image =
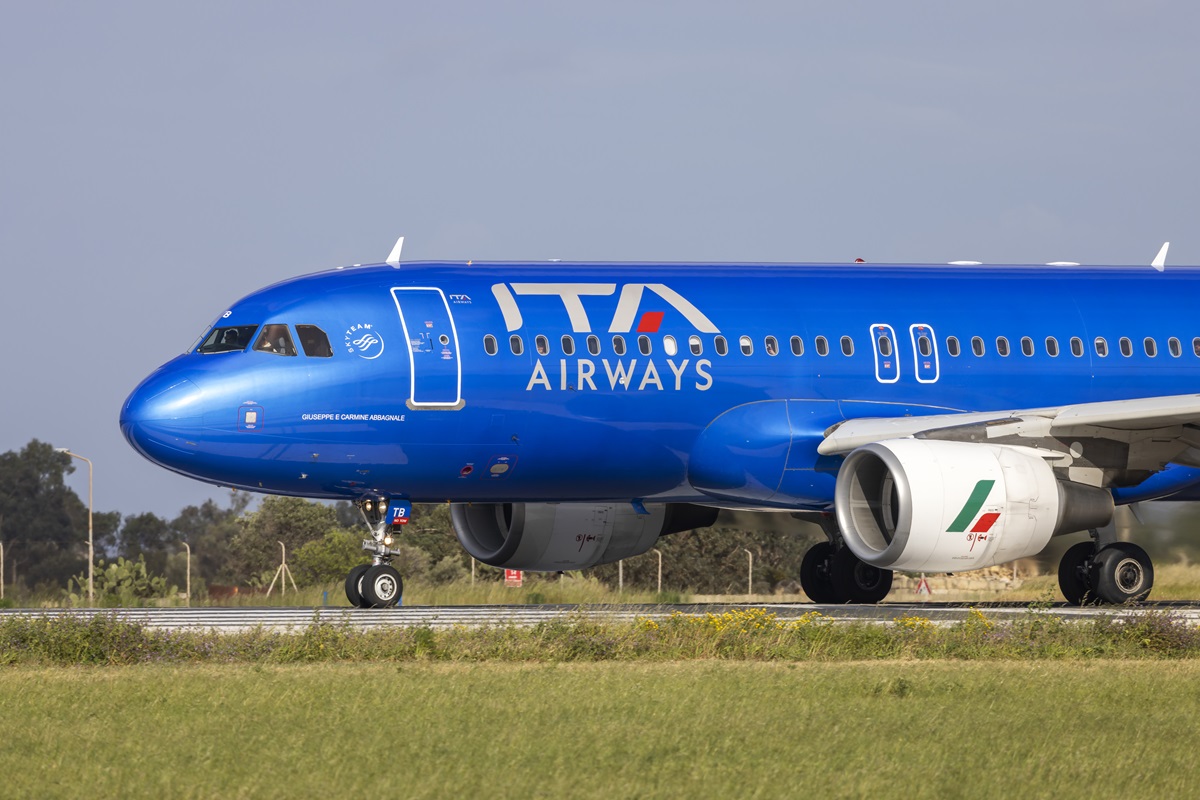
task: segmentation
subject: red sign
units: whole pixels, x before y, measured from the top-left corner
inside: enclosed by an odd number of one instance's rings
[[[521,588],[523,581],[523,572],[520,570],[505,569],[505,585],[509,587],[514,587]]]

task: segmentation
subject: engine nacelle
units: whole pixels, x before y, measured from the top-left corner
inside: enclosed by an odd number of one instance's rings
[[[663,535],[712,525],[717,519],[718,509],[686,504],[646,506],[647,514],[640,514],[629,504],[590,504],[572,503],[550,504],[452,504],[451,518],[459,542],[473,558],[495,567],[536,571],[558,571],[575,570],[617,561],[644,553]]]
[[[986,567],[1039,553],[1054,535],[1104,526],[1112,519],[1114,504],[1109,491],[1057,479],[1044,459],[1028,449],[1010,446],[915,439],[895,439],[869,444],[852,452],[843,463],[836,483],[835,504],[839,528],[850,550],[863,561],[877,567],[907,571],[956,572]]]

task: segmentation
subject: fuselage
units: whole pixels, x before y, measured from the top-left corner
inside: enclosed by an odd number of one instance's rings
[[[229,308],[191,350],[161,367],[133,391],[121,412],[125,436],[147,458],[183,474],[219,485],[316,498],[351,498],[376,491],[421,502],[663,501],[810,509],[828,507],[841,458],[820,457],[815,448],[830,427],[846,419],[1021,408],[1190,393],[1200,388],[1200,328],[1191,309],[1200,292],[1200,270],[1133,268],[710,264],[481,263],[439,262],[347,268],[300,277],[252,293]]]

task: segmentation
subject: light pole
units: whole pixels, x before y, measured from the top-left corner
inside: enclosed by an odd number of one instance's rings
[[[658,560],[657,585],[657,593],[661,595],[662,591],[662,554],[660,550],[656,548],[651,549],[656,553]]]
[[[57,448],[57,452],[63,453],[71,457],[79,459],[87,463],[88,467],[88,597],[89,605],[94,605],[94,578],[93,574],[94,566],[93,519],[93,466],[91,460],[87,458],[72,452],[67,448]]]
[[[183,546],[185,547],[187,557],[186,558],[186,605],[190,608],[190,567],[191,553],[189,544],[187,542],[183,542]]]
[[[0,542],[0,600],[4,600],[4,551],[3,542]]]
[[[748,579],[748,598],[752,596],[753,574],[753,555],[750,550],[743,548],[744,552],[746,552],[749,558]]]

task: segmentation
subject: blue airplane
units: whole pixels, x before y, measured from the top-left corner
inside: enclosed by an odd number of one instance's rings
[[[131,445],[152,462],[194,479],[253,492],[354,501],[368,526],[371,561],[346,577],[346,597],[357,607],[393,607],[403,593],[392,546],[414,503],[449,503],[457,537],[470,556],[497,567],[538,571],[577,570],[645,553],[662,536],[713,525],[721,509],[770,510],[820,525],[827,538],[807,551],[799,578],[813,602],[879,602],[891,587],[893,570],[956,573],[1036,555],[1057,535],[1088,530],[1092,539],[1069,548],[1059,565],[1059,586],[1070,603],[1145,599],[1153,583],[1153,565],[1143,549],[1104,532],[1118,504],[1195,494],[1200,482],[1200,326],[1189,323],[1200,288],[1200,268],[1164,268],[1166,245],[1150,267],[810,264],[538,263],[454,262],[400,263],[401,238],[386,262],[304,275],[254,292],[225,310],[189,350],[156,370],[132,392],[121,411],[120,426]]]

